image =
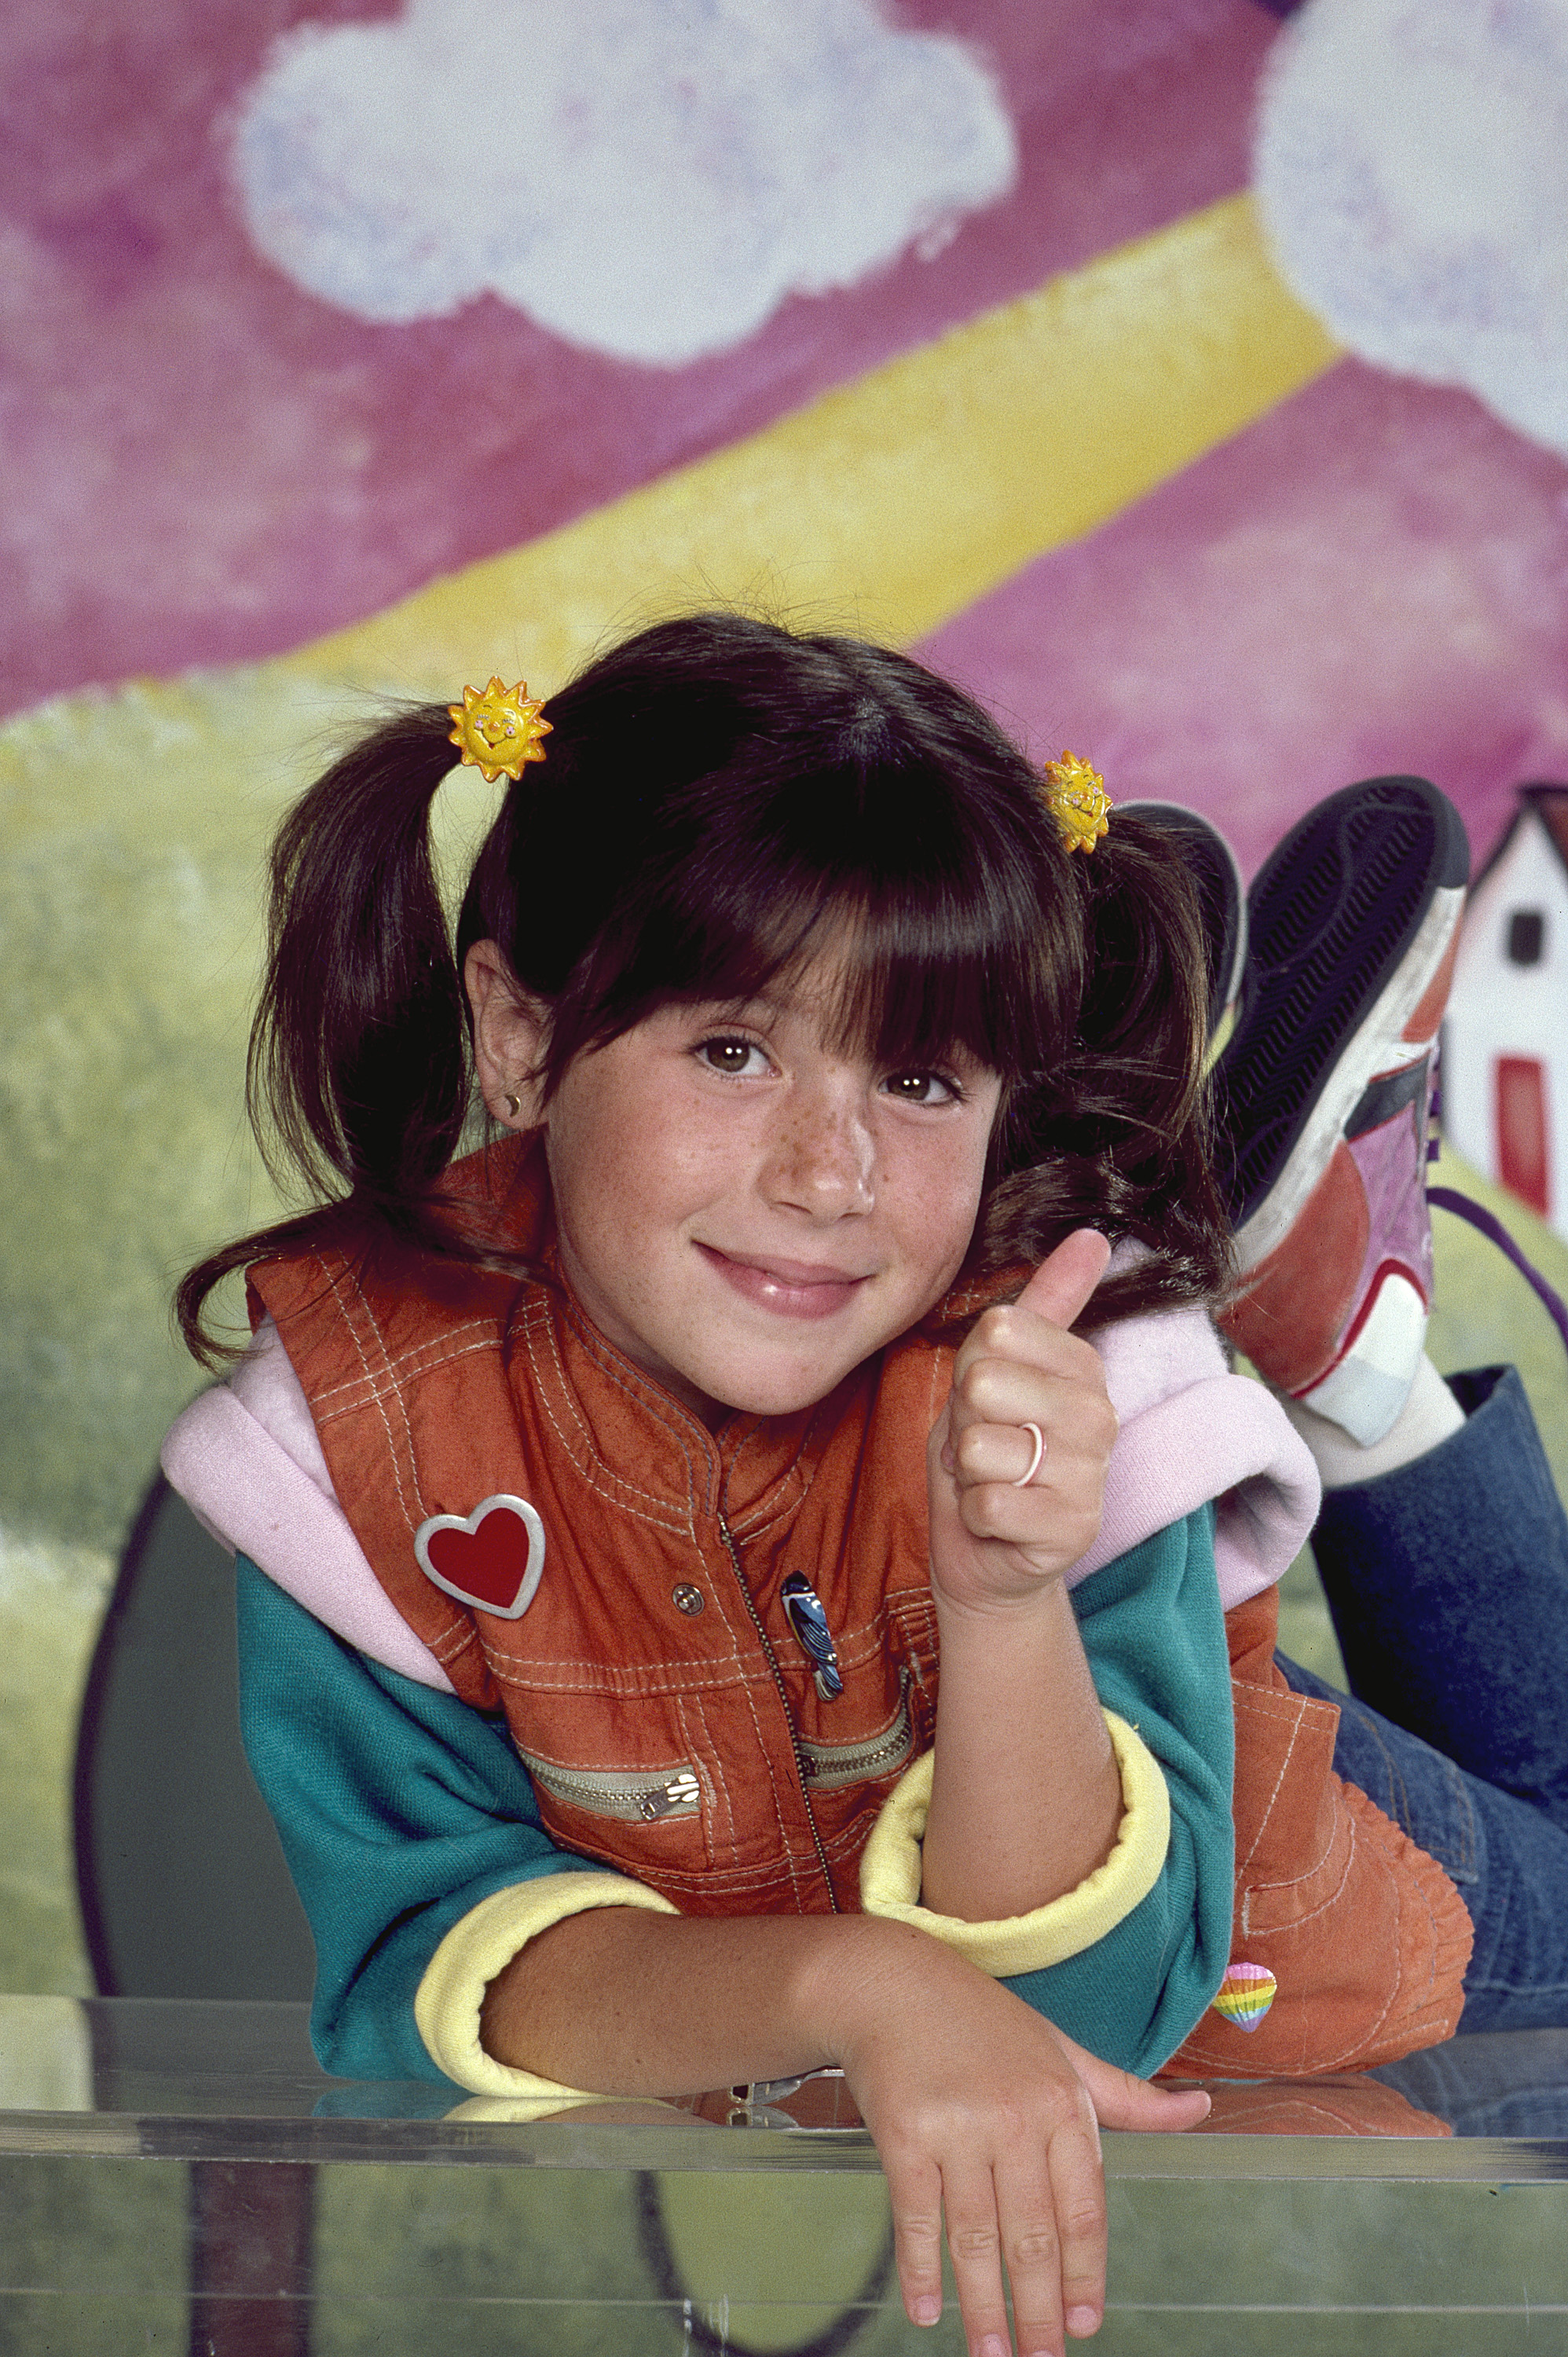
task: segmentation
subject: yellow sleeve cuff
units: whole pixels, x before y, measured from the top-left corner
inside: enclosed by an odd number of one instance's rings
[[[1121,1775],[1124,1812],[1114,1846],[1106,1860],[1078,1887],[1026,1915],[980,1922],[939,1914],[920,1905],[921,1848],[931,1792],[934,1755],[928,1752],[908,1770],[886,1803],[861,1858],[861,1898],[865,1913],[906,1921],[934,1934],[992,1976],[1010,1976],[1062,1962],[1098,1943],[1132,1911],[1156,1882],[1166,1857],[1170,1826],[1169,1797],[1162,1770],[1133,1727],[1109,1710],[1104,1715]]]
[[[496,2061],[479,2044],[479,2013],[487,1986],[531,1939],[573,1913],[596,1908],[631,1906],[675,1915],[679,1910],[656,1892],[629,1878],[607,1872],[554,1872],[495,1892],[457,1921],[437,1947],[421,1981],[414,2001],[415,2022],[430,2057],[449,2078],[477,2093],[558,2107],[573,2101],[602,2100],[606,2091],[578,2091]]]

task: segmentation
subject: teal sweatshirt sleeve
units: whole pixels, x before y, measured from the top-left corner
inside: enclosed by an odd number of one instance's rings
[[[1170,1841],[1164,1872],[1144,1900],[1094,1946],[1058,1964],[1011,1978],[1004,1984],[1079,2043],[1104,2059],[1145,2076],[1164,2063],[1188,2035],[1217,1993],[1229,1960],[1233,1902],[1234,1837],[1231,1804],[1235,1743],[1228,1644],[1213,1562],[1213,1507],[1206,1505],[1100,1569],[1072,1591],[1072,1600],[1099,1699],[1133,1726],[1165,1776],[1171,1808]]]
[[[334,1636],[242,1555],[236,1559],[242,1733],[252,1770],[272,1813],[315,1940],[317,1970],[310,2034],[319,2062],[337,2076],[367,2079],[446,2079],[427,2055],[414,2023],[414,1993],[439,1943],[460,1918],[492,1892],[543,1874],[603,1869],[555,1846],[541,1823],[532,1787],[500,1721],[369,1661]]]
[[[242,1555],[237,1563],[242,1733],[253,1774],[271,1809],[316,1942],[317,1972],[311,2035],[322,2066],[343,2077],[440,2079],[413,2023],[413,1996],[442,1938],[491,1892],[544,1874],[599,1868],[552,1843],[502,1721],[372,1663],[340,1641]],[[1169,2058],[1214,1997],[1228,1960],[1234,1874],[1230,1800],[1233,1747],[1228,1652],[1213,1566],[1211,1510],[1205,1508],[1103,1567],[1072,1594],[1099,1698],[1135,1727],[1165,1775],[1173,1820],[1165,1866],[1152,1890],[1105,1938],[1079,1955],[1005,1984],[1080,2043],[1121,2066],[1146,2073]]]

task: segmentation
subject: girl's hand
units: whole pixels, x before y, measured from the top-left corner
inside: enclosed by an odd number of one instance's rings
[[[911,2321],[934,2324],[941,2311],[941,2248],[944,2221],[968,2346],[973,2357],[1005,2357],[1011,2346],[1004,2299],[1004,2269],[1012,2291],[1018,2357],[1061,2357],[1065,2333],[1079,2339],[1097,2330],[1105,2303],[1106,2210],[1098,2124],[1146,2130],[1189,2129],[1208,2113],[1207,2094],[1158,2090],[1083,2051],[1012,1994],[918,1930],[908,1936],[921,1944],[887,1975],[875,1971],[857,1995],[857,2028],[839,2046],[848,2082],[876,2143],[889,2186],[900,2288]]]
[[[984,1311],[957,1354],[950,1402],[932,1432],[928,1461],[933,1589],[940,1603],[983,1611],[1015,1607],[1060,1577],[1088,1549],[1099,1530],[1107,1466],[1119,1425],[1107,1394],[1102,1363],[1090,1344],[1067,1330],[1096,1288],[1111,1254],[1106,1239],[1088,1228],[1072,1232],[1042,1264],[1015,1304]],[[1016,1487],[1036,1452],[1030,1424],[1043,1436],[1044,1452],[1026,1488]]]
[[[610,1906],[571,1916],[533,1937],[490,1983],[480,2017],[484,2050],[499,2061],[583,2089],[596,2084],[629,2097],[664,2095],[841,2065],[876,2144],[888,2182],[901,2289],[912,2322],[935,2322],[940,2312],[944,2220],[970,2350],[1004,2356],[1008,2348],[1003,2272],[1012,2286],[1020,2357],[1063,2352],[1062,2332],[1091,2333],[1103,2312],[1106,2215],[1097,2123],[1147,2131],[1189,2129],[1209,2111],[1205,2093],[1155,2089],[1082,2051],[1008,1990],[920,1928],[870,1916],[692,1918]]]

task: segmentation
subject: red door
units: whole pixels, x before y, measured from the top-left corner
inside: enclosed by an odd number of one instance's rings
[[[1501,1057],[1496,1065],[1496,1120],[1499,1178],[1542,1218],[1550,1216],[1550,1180],[1545,1071],[1539,1059]]]

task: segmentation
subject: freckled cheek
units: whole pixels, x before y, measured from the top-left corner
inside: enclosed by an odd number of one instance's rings
[[[570,1146],[550,1156],[557,1216],[564,1229],[582,1238],[616,1233],[637,1221],[639,1208],[635,1179],[634,1157],[629,1140],[603,1140],[601,1150],[596,1153],[591,1136],[574,1139]]]
[[[653,1149],[657,1157],[649,1177],[671,1216],[684,1217],[746,1189],[757,1160],[756,1142],[746,1125],[731,1114],[727,1121],[715,1121],[707,1103],[682,1107],[680,1117],[664,1125]]]
[[[906,1252],[910,1261],[945,1286],[962,1260],[970,1243],[977,1215],[983,1174],[983,1155],[955,1154],[950,1167],[935,1173],[928,1164],[912,1169],[903,1193],[906,1214],[903,1230]]]
[[[693,1221],[721,1209],[736,1187],[724,1138],[706,1135],[699,1121],[673,1128],[666,1123],[646,1132],[605,1134],[577,1160],[579,1232],[623,1300],[637,1301],[645,1311],[661,1313],[669,1308],[668,1286],[688,1279],[686,1234]]]

